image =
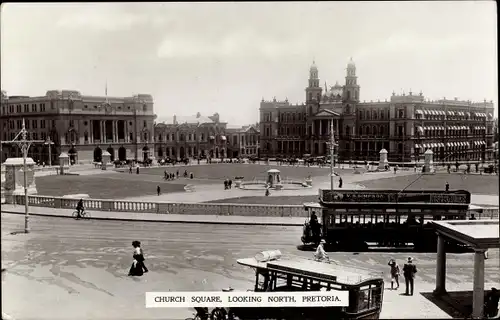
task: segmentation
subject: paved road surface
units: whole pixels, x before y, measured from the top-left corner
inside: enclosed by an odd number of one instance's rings
[[[78,221],[70,219],[41,217],[32,217],[32,234],[9,235],[11,231],[23,229],[23,216],[2,214],[2,262],[9,270],[2,286],[3,292],[2,301],[3,311],[19,319],[145,319],[183,319],[192,315],[192,311],[184,309],[144,309],[144,291],[176,291],[219,290],[230,285],[238,290],[252,287],[253,272],[236,264],[235,259],[252,256],[261,250],[279,249],[283,252],[310,257],[311,253],[297,251],[296,246],[299,242],[302,227],[267,227],[155,223],[104,221]],[[420,295],[403,297],[392,291],[386,291],[383,318],[418,317],[433,317],[444,316],[442,312]],[[393,256],[401,262],[409,253],[369,253],[356,255],[352,253],[330,253],[331,257],[340,264],[348,266],[364,266],[387,277],[386,263]],[[471,289],[473,260],[471,254],[455,255],[449,254],[448,259],[449,288],[460,286]],[[435,264],[433,254],[414,254],[418,268],[417,289],[430,291],[434,282]],[[131,240],[142,240],[150,272],[141,278],[128,277],[127,273],[131,262]],[[498,266],[498,251],[493,251],[486,263],[486,279],[488,283],[499,283]]]

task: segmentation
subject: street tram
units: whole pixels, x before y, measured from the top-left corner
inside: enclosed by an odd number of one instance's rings
[[[310,203],[304,204],[304,208],[310,215],[314,212],[321,224],[321,238],[325,239],[329,250],[362,250],[373,244],[379,247],[403,247],[413,245],[415,250],[435,250],[437,241],[435,232],[430,221],[443,220],[466,220],[472,195],[466,190],[448,191],[430,191],[368,190],[323,190],[319,189],[319,203]],[[306,221],[301,241],[306,245],[317,245],[317,238],[313,235],[308,221]],[[459,244],[451,243],[447,244],[452,247]]]
[[[253,289],[248,291],[263,292],[319,291],[349,291],[349,305],[345,307],[275,307],[271,308],[257,307],[231,308],[218,313],[226,315],[229,320],[256,320],[260,319],[279,320],[290,320],[359,319],[378,319],[382,308],[384,288],[384,280],[374,273],[364,269],[343,268],[332,263],[320,262],[299,257],[281,257],[281,252],[277,258],[269,254],[267,259],[250,258],[239,259],[236,263],[255,269],[255,284]],[[266,256],[266,252],[262,252],[261,256]]]

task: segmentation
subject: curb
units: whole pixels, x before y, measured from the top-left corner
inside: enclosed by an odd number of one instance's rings
[[[138,221],[142,222],[169,223],[197,224],[227,225],[268,226],[296,227],[302,226],[304,224],[284,223],[275,223],[253,222],[240,222],[206,221],[196,221],[174,220],[165,220],[143,219],[118,218],[98,217],[92,217],[88,220],[97,220],[118,221],[122,221],[133,222]],[[49,214],[29,213],[30,216],[50,217],[69,218],[73,219],[72,216],[56,214]],[[23,215],[26,213],[20,212],[7,210],[7,211],[2,210],[1,212],[11,214]]]

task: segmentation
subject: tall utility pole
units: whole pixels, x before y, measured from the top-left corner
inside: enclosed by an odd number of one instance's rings
[[[333,124],[334,120],[332,117],[330,129],[331,133],[330,150],[330,164],[331,188],[332,192],[334,189],[334,153],[335,153],[334,149],[335,145],[334,130],[334,126]]]
[[[51,149],[53,144],[54,146],[54,142],[51,141],[50,134],[48,138],[44,143],[46,145],[48,145],[48,150],[49,160],[48,164],[50,168],[52,165],[52,156]]]
[[[2,141],[2,144],[17,144],[20,148],[22,152],[23,156],[23,163],[24,185],[25,207],[25,233],[29,233],[29,210],[28,195],[27,172],[27,163],[28,151],[32,143],[44,143],[44,140],[27,140],[27,131],[25,127],[25,121],[23,118],[22,126],[21,130],[12,141],[5,141],[7,142]]]

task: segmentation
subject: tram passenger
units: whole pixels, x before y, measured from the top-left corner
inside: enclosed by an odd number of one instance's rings
[[[329,258],[327,254],[324,249],[324,245],[326,242],[323,238],[320,242],[314,255],[315,260],[318,261],[322,261],[329,260]]]
[[[310,221],[310,225],[312,233],[313,238],[315,242],[320,238],[320,226],[316,213],[313,211],[311,215]]]

